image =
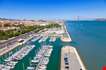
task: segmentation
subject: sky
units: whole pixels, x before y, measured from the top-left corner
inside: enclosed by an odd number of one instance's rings
[[[80,19],[85,19],[100,18],[106,18],[106,0],[0,0],[0,17],[3,18],[18,19],[76,19],[76,18],[78,15]]]

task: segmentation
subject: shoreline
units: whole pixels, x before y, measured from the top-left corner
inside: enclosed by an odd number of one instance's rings
[[[85,66],[82,60],[81,59],[81,58],[76,49],[76,48],[73,47],[75,53],[80,64],[83,70],[86,70]]]
[[[72,48],[74,53],[75,53],[77,59],[82,69],[83,70],[87,70],[85,67],[85,66],[82,60],[81,59],[79,54],[78,53],[76,48],[71,46],[68,46]],[[72,42],[72,40],[66,28],[65,23],[63,25],[66,33],[68,37],[68,40],[69,38]],[[62,62],[62,59],[63,55],[62,54],[64,51],[61,51],[61,62]],[[62,68],[63,68],[63,64],[61,63],[61,69],[61,70],[65,70],[63,69]],[[68,51],[68,50],[67,49],[67,51]]]
[[[64,22],[64,26],[67,36],[68,34],[68,38],[72,41],[72,40],[67,30],[65,23]]]
[[[62,25],[64,32],[65,33],[67,37],[65,37],[64,34],[61,38],[62,41],[65,42],[71,42],[72,40],[68,32],[64,22],[63,21],[63,25]]]

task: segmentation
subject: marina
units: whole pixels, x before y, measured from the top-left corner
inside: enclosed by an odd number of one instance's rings
[[[48,36],[43,36],[39,41],[39,43],[43,42],[47,40]]]
[[[34,60],[31,60],[30,66],[27,67],[27,70],[46,70],[47,66],[46,65],[48,64],[50,55],[51,55],[53,48],[52,50],[52,46],[49,46],[45,45],[47,46],[42,46],[38,53],[36,55],[33,59]]]
[[[30,41],[34,42],[38,40],[42,37],[40,36],[36,37],[38,38],[35,37]]]
[[[63,25],[63,28],[62,28],[63,30],[62,29],[60,33],[58,33],[59,31],[58,31],[55,29],[55,31],[53,31],[54,34],[52,35],[52,30],[51,30],[51,34],[49,35],[48,31],[42,32],[41,34],[35,35],[34,36],[30,38],[30,40],[27,41],[24,41],[23,39],[19,39],[18,42],[22,43],[20,44],[21,48],[16,51],[14,53],[11,53],[11,55],[8,56],[7,58],[5,58],[4,60],[2,60],[2,63],[0,64],[0,66],[2,70],[5,70],[6,69],[6,70],[11,70],[12,69],[12,70],[19,70],[20,69],[20,70],[61,70],[60,62],[61,64],[64,64],[64,63],[61,63],[60,59],[61,59],[61,48],[64,46],[67,45],[67,44],[70,45],[70,43],[72,41],[67,31],[66,31],[66,28],[64,27],[65,25]],[[55,31],[58,32],[55,34]],[[79,66],[82,66],[79,64]],[[50,35],[52,35],[51,37]],[[23,44],[22,42],[24,42]],[[77,58],[75,57],[75,58]],[[51,68],[51,67],[53,67]],[[59,29],[58,29],[59,30]],[[50,31],[49,31],[50,32]],[[79,61],[79,60],[78,60]],[[7,68],[8,68],[8,69]],[[83,68],[82,69],[83,69]]]
[[[28,46],[22,48],[22,49],[11,56],[4,60],[4,62],[0,67],[0,69],[4,70],[9,70],[13,69],[18,62],[19,60],[23,59],[23,57],[27,55],[35,46],[33,44],[32,46],[30,45]],[[8,68],[9,69],[7,69],[7,68]]]

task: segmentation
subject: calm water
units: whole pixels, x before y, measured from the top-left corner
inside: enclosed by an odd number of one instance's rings
[[[106,65],[106,22],[102,22],[98,21],[100,22],[94,21],[72,21],[74,22],[70,21],[67,21],[66,23],[67,29],[72,39],[73,40],[72,45],[74,45],[77,49],[88,70],[101,70],[102,66]]]

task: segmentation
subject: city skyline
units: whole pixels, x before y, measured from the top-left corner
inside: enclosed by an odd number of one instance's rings
[[[106,9],[106,4],[105,0],[0,0],[0,17],[3,18],[18,19],[76,19],[78,15],[80,19],[85,19],[100,18],[106,18],[106,13],[105,15]]]

